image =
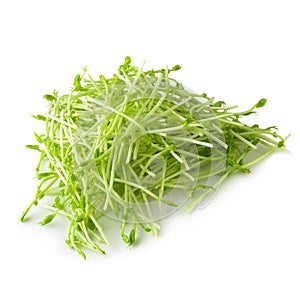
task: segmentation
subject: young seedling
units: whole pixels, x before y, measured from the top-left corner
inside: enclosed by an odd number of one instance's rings
[[[37,191],[33,200],[22,214],[20,220],[25,221],[26,216],[32,206],[37,205],[46,197],[53,199],[52,205],[46,206],[51,212],[39,223],[44,226],[55,220],[57,215],[61,215],[69,226],[66,243],[85,258],[84,248],[104,254],[103,246],[110,245],[101,225],[104,215],[120,221],[122,240],[129,245],[135,244],[138,227],[154,235],[158,234],[159,228],[158,221],[181,207],[188,211],[193,209],[228,177],[238,172],[249,173],[250,167],[279,149],[283,149],[286,138],[279,136],[276,127],[261,128],[257,125],[249,126],[240,121],[266,104],[266,99],[260,99],[250,110],[235,112],[236,106],[227,106],[225,102],[218,101],[204,94],[197,94],[190,91],[174,79],[169,77],[169,73],[180,70],[179,64],[173,67],[146,71],[131,65],[131,57],[126,57],[124,63],[118,69],[118,73],[107,79],[102,75],[97,78],[86,75],[86,70],[75,76],[73,86],[68,94],[59,95],[57,91],[44,96],[49,108],[47,113],[33,117],[44,123],[44,133],[33,133],[38,144],[26,146],[40,153],[40,158],[36,167]]]

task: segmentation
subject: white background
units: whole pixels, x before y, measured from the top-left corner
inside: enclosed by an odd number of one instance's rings
[[[32,1],[11,0],[0,2],[0,80],[1,180],[1,196],[0,299],[130,299],[290,299],[300,299],[300,243],[299,239],[300,217],[299,178],[300,161],[299,157],[300,67],[300,23],[298,1],[255,1],[155,1],[107,1]],[[276,124],[283,135],[293,134],[287,143],[289,152],[275,154],[254,168],[251,174],[236,176],[223,185],[211,205],[190,215],[178,214],[164,221],[160,237],[143,236],[137,246],[130,250],[120,243],[118,235],[108,228],[113,244],[107,256],[89,254],[86,262],[64,244],[66,234],[64,224],[55,224],[42,228],[36,224],[45,211],[36,208],[30,213],[31,221],[24,224],[17,223],[21,211],[33,198],[35,184],[33,179],[36,157],[32,151],[24,148],[25,144],[33,142],[32,133],[38,124],[29,117],[31,113],[44,112],[44,103],[40,96],[55,89],[62,91],[71,85],[74,76],[82,66],[88,65],[90,74],[111,74],[127,54],[131,55],[135,64],[139,65],[146,59],[148,68],[171,66],[178,63],[184,67],[175,77],[191,88],[245,108],[249,107],[261,98],[268,98],[268,105],[260,110],[256,121],[264,126]]]

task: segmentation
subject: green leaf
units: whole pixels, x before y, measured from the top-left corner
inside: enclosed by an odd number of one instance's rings
[[[131,57],[130,56],[126,56],[124,62],[125,65],[130,65],[131,61]]]
[[[46,94],[42,97],[48,101],[53,101],[58,99],[54,96],[49,94]]]
[[[162,199],[161,202],[166,204],[170,206],[177,207],[178,207],[178,203],[177,205],[175,202],[168,200]]]
[[[214,104],[215,107],[219,107],[226,106],[226,103],[223,101],[219,101]]]
[[[262,98],[264,99],[259,100],[257,104],[256,105],[257,109],[258,108],[265,106],[266,102],[267,104],[267,99]]]
[[[65,242],[70,248],[73,248],[72,244],[70,240],[66,239]]]
[[[79,74],[77,74],[74,79],[74,84],[73,82],[74,86],[74,87],[79,88],[81,88],[81,75]]]
[[[41,179],[55,175],[58,175],[54,172],[43,172],[39,173],[36,175],[37,179]]]
[[[50,214],[46,216],[43,220],[38,223],[42,226],[43,226],[50,223],[54,218],[56,215],[56,213],[52,213],[54,214]]]
[[[107,81],[104,75],[100,75],[99,78],[101,81],[106,82],[107,82]]]
[[[39,135],[35,132],[34,131],[35,140],[36,138],[37,142],[41,144],[42,143],[42,139],[41,136],[43,135]]]
[[[78,215],[75,219],[75,221],[79,223],[80,222],[84,221],[86,219],[86,215],[84,214],[80,214],[82,215]]]
[[[88,219],[86,223],[87,227],[91,230],[94,230],[96,226],[95,225],[93,221],[89,218]]]
[[[172,71],[176,71],[181,69],[182,68],[181,65],[177,64],[174,66],[173,65]]]
[[[45,121],[48,119],[44,116],[40,114],[37,115],[33,115],[32,117],[38,120]]]
[[[123,233],[122,236],[123,241],[126,243],[128,243],[129,239],[127,235]]]
[[[60,210],[63,210],[64,208],[64,206],[61,202],[60,198],[58,197],[56,197],[54,201],[54,204],[52,206]]]
[[[39,151],[42,151],[39,149],[39,145],[27,145],[24,147],[31,149]]]
[[[130,246],[134,244],[136,240],[135,237],[135,233],[136,233],[135,229],[132,229],[130,232],[128,240],[128,246]]]
[[[86,199],[84,195],[82,194],[80,197],[79,207],[84,210],[86,205]]]

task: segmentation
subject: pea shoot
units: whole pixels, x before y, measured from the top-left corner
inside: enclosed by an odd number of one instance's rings
[[[172,68],[145,71],[132,65],[130,57],[126,57],[124,63],[118,68],[118,72],[109,78],[102,75],[95,78],[87,74],[85,67],[82,74],[75,75],[73,86],[68,94],[61,95],[56,91],[44,96],[49,108],[47,113],[34,116],[38,121],[44,122],[44,132],[34,134],[37,143],[26,147],[39,152],[40,157],[36,168],[37,190],[33,200],[21,215],[20,220],[24,222],[31,208],[39,204],[46,198],[51,199],[51,205],[46,205],[50,212],[39,224],[43,226],[53,221],[59,215],[65,219],[68,226],[66,243],[86,259],[85,248],[103,254],[110,243],[103,227],[105,216],[120,221],[120,230],[123,241],[130,246],[135,243],[138,228],[157,236],[159,229],[159,221],[182,207],[188,212],[194,209],[215,192],[218,187],[227,177],[239,172],[250,173],[250,167],[257,163],[279,149],[284,149],[286,137],[279,135],[276,127],[262,128],[258,125],[247,126],[241,120],[267,104],[265,99],[261,99],[248,110],[236,113],[236,106],[227,106],[225,102],[216,100],[204,93],[198,94],[191,91],[169,75],[181,69],[181,65],[176,65]]]

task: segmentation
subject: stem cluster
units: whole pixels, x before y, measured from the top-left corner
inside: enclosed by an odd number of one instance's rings
[[[107,79],[102,75],[95,79],[86,74],[86,70],[75,76],[73,86],[69,93],[61,96],[56,91],[43,97],[49,102],[49,109],[46,114],[33,116],[45,124],[44,133],[34,133],[38,144],[26,146],[41,153],[36,169],[37,191],[34,199],[22,214],[20,220],[24,221],[29,210],[47,196],[53,198],[52,205],[46,207],[52,212],[39,223],[43,225],[49,224],[57,215],[63,216],[69,225],[66,243],[84,257],[83,249],[91,249],[104,255],[103,245],[110,244],[101,225],[104,214],[121,222],[121,237],[129,246],[135,242],[137,226],[154,235],[158,234],[159,226],[156,222],[184,205],[187,212],[193,209],[227,177],[237,172],[249,173],[251,166],[280,148],[284,148],[285,139],[278,134],[276,127],[261,128],[257,125],[248,126],[240,120],[266,104],[266,100],[262,99],[247,111],[235,112],[235,106],[229,107],[222,101],[218,101],[204,94],[198,94],[191,92],[174,79],[169,77],[170,72],[180,70],[180,65],[169,68],[145,71],[131,65],[131,59],[126,57],[123,65],[118,68],[118,73]],[[129,225],[130,231],[126,233]]]

